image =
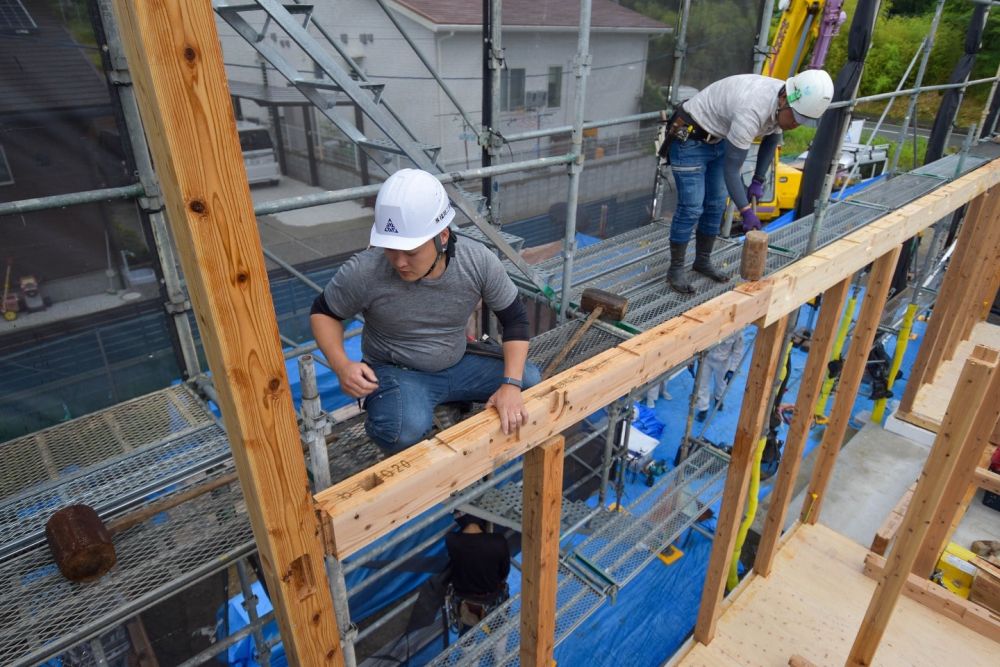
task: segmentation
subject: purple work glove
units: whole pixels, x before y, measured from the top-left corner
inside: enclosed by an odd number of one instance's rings
[[[747,190],[747,197],[751,202],[754,200],[760,201],[763,199],[764,191],[763,183],[754,178]]]
[[[742,219],[742,227],[745,232],[761,229],[761,222],[752,208],[748,208],[740,212]]]

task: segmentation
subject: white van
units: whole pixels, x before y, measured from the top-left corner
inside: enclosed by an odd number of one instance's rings
[[[279,184],[281,176],[280,167],[272,140],[269,131],[263,126],[245,122],[237,122],[237,128],[249,184],[253,185],[263,183],[274,185]]]

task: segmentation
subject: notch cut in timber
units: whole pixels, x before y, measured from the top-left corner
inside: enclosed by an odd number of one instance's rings
[[[742,285],[543,382],[523,394],[530,418],[515,436],[504,436],[492,409],[479,414],[379,464],[409,464],[408,468],[368,492],[363,486],[364,471],[315,495],[316,507],[330,517],[333,528],[335,554],[343,559],[488,473],[625,394],[762,317],[764,326],[770,325],[941,219],[1000,181],[1000,160],[995,160],[821,249],[823,257],[809,256],[760,281]]]

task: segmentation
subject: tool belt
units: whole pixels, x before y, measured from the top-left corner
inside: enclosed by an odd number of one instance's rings
[[[470,627],[477,625],[491,612],[498,607],[509,598],[509,590],[505,581],[502,590],[493,593],[483,594],[461,594],[455,591],[452,585],[449,585],[446,595],[446,604],[450,618],[450,624],[457,629],[463,626]]]
[[[699,141],[707,143],[716,143],[722,138],[712,135],[699,125],[684,112],[683,107],[679,107],[667,121],[665,140],[660,149],[659,156],[669,160],[669,145],[675,140],[683,142],[690,140]]]

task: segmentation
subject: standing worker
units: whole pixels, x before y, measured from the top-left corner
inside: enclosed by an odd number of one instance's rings
[[[457,623],[460,634],[478,623],[490,612],[508,598],[507,577],[510,570],[510,551],[506,539],[498,533],[488,532],[485,520],[470,514],[456,513],[455,520],[460,530],[446,534],[445,543],[449,557],[451,575],[448,602],[452,617]]]
[[[431,173],[415,169],[402,169],[391,175],[379,189],[370,239],[371,247],[345,262],[313,304],[310,321],[316,342],[337,375],[343,393],[365,401],[367,435],[388,454],[396,453],[424,438],[432,428],[434,407],[446,402],[483,401],[497,410],[504,434],[512,434],[529,419],[520,391],[540,381],[537,367],[526,363],[529,343],[529,323],[515,286],[497,257],[483,245],[465,237],[459,244],[448,226],[455,214],[444,187]],[[465,326],[481,299],[496,314],[502,329],[503,343],[493,356],[467,352]],[[344,321],[359,314],[365,319],[362,341],[363,362],[348,359],[344,346]]]
[[[718,410],[723,410],[722,401],[726,388],[732,380],[742,361],[744,354],[743,332],[740,331],[725,339],[706,353],[704,362],[706,366],[696,398],[696,419],[703,422],[707,417],[711,396],[718,405]]]
[[[718,282],[727,282],[729,278],[712,267],[711,255],[725,209],[727,193],[741,214],[743,229],[748,231],[762,227],[749,200],[762,198],[764,181],[783,131],[803,125],[814,127],[831,102],[834,90],[830,76],[824,70],[807,70],[784,81],[756,74],[734,75],[713,83],[679,106],[668,122],[660,154],[668,156],[678,193],[677,207],[671,223],[670,240],[671,257],[667,281],[674,290],[687,294],[695,291],[685,277],[684,264],[687,245],[696,226],[696,254],[692,269]],[[762,137],[752,181],[748,189],[743,183],[741,170],[753,140]]]

